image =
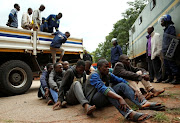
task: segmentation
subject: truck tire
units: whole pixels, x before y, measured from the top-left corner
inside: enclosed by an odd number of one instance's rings
[[[0,88],[2,91],[4,93],[8,95],[15,95],[25,93],[30,87],[31,86],[33,77],[31,69],[25,62],[18,60],[12,60],[2,64],[2,66],[0,68]]]

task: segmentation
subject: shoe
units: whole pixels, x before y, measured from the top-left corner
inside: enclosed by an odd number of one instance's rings
[[[180,79],[179,81],[175,75],[174,78],[170,83],[171,84],[180,84]]]
[[[155,80],[150,80],[151,83],[155,82],[153,81]]]
[[[163,80],[158,80],[154,83],[161,83],[162,81]]]
[[[65,101],[63,101],[61,105],[61,107],[66,108],[67,106],[67,102]]]
[[[168,76],[168,80],[167,78],[163,83],[168,83],[172,81],[173,79],[173,77],[172,76]]]

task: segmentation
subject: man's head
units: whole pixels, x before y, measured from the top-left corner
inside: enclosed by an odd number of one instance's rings
[[[107,60],[105,59],[100,59],[97,63],[97,67],[99,71],[102,75],[108,75],[109,71],[109,64]]]
[[[84,49],[84,53],[87,54],[88,54],[86,49],[85,51]]]
[[[163,15],[160,19],[161,23],[161,27],[162,25],[164,27],[165,25],[165,27],[170,24],[174,24],[170,15]]]
[[[44,11],[45,7],[42,3],[42,6],[41,4],[39,10],[42,11]]]
[[[88,60],[86,61],[85,62],[85,71],[88,72],[89,72],[90,68],[92,64],[92,62]]]
[[[111,41],[114,46],[118,45],[117,44],[117,39],[115,38],[114,37]]]
[[[54,64],[54,71],[57,73],[62,73],[63,67],[64,66],[60,63],[58,62]]]
[[[51,72],[53,68],[53,64],[52,63],[48,63],[46,66],[48,73],[50,73]]]
[[[124,54],[122,54],[121,56],[120,54],[119,61],[121,62],[125,65],[128,65],[126,66],[130,65],[130,60],[128,56]]]
[[[82,75],[85,69],[85,62],[83,60],[79,60],[76,65],[76,70],[78,74]]]
[[[65,32],[65,34],[67,38],[70,37],[70,33],[69,32]]]
[[[32,13],[32,8],[28,8],[28,14],[31,15]]]
[[[147,33],[150,34],[154,31],[154,27],[153,26],[150,26],[149,28],[148,26]]]
[[[14,8],[18,9],[16,10],[19,11],[20,11],[20,7],[19,4],[14,4]]]
[[[68,61],[64,61],[63,64],[63,69],[66,70],[69,68],[69,62]]]
[[[62,13],[57,13],[59,14],[55,17],[58,19],[62,18]]]

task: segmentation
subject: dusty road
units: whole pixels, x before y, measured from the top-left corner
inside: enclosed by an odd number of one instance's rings
[[[8,97],[0,97],[0,123],[16,123],[23,122],[28,123],[35,122],[33,123],[42,122],[48,122],[55,123],[60,122],[64,123],[69,122],[77,123],[82,122],[90,123],[97,122],[113,122],[111,123],[118,122],[116,123],[123,122],[127,122],[112,105],[105,108],[96,110],[93,114],[92,116],[86,116],[83,108],[79,105],[72,106],[68,106],[68,108],[64,108],[59,110],[54,111],[52,110],[52,106],[47,106],[45,100],[39,99],[37,96],[37,92],[40,82],[38,81],[34,81],[32,86],[31,87],[31,88],[26,94]],[[175,88],[174,85],[166,84],[152,84],[158,89],[166,88],[167,90],[166,92],[159,97],[151,99],[153,100],[151,101],[156,101],[164,103],[167,107],[171,109],[174,108],[180,108],[180,97],[179,99],[180,91],[180,85],[177,85]],[[155,111],[151,111],[146,110],[140,112],[149,112],[149,113],[154,115]],[[175,117],[178,123],[178,119],[180,116],[180,112],[177,113],[179,114]],[[178,97],[172,98],[167,96],[171,95],[170,96],[174,95]],[[173,93],[171,92],[176,91]],[[153,120],[150,121],[153,122]],[[171,98],[170,100],[168,99]],[[167,101],[167,106],[166,104]]]

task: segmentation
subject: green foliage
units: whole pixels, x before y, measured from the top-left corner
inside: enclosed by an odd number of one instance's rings
[[[127,52],[127,46],[129,35],[129,30],[137,18],[138,16],[144,8],[146,4],[146,0],[135,0],[135,2],[126,2],[129,4],[130,8],[128,9],[123,13],[122,14],[124,18],[118,21],[113,25],[113,28],[112,33],[111,31],[107,37],[106,35],[106,41],[104,43],[100,43],[96,49],[92,54],[94,58],[94,60],[96,63],[98,59],[104,57],[102,58],[106,58],[109,62],[110,61],[111,51],[112,44],[111,43],[111,39],[113,38],[117,38],[118,42],[118,43],[121,47],[124,54],[128,53]]]
[[[159,112],[155,114],[154,121],[159,122],[169,122],[169,118],[164,114],[166,113],[160,112]]]

